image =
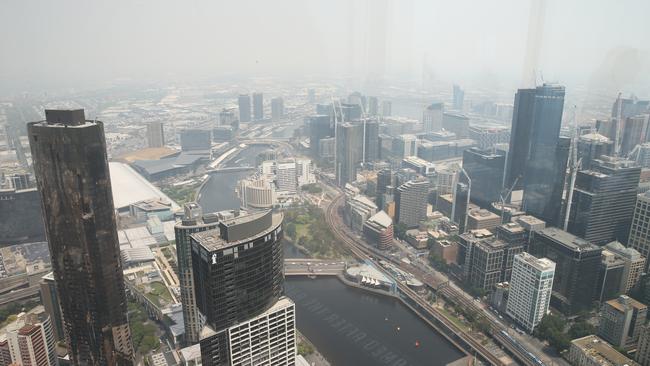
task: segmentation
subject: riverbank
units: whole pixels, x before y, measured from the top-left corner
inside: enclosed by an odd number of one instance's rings
[[[330,362],[321,354],[311,341],[306,337],[299,331],[297,332],[298,353],[302,355],[312,366],[331,366]],[[301,344],[306,345],[310,348],[309,352],[301,354]]]

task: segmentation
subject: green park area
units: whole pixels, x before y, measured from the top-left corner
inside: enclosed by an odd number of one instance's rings
[[[148,284],[152,289],[144,295],[151,301],[159,307],[163,307],[172,301],[171,295],[165,285],[161,282],[153,282]]]
[[[328,226],[324,216],[324,212],[319,207],[308,205],[310,206],[292,208],[286,211],[284,220],[285,234],[285,239],[314,258],[331,259],[340,259],[350,255],[346,248],[337,242],[334,235]]]
[[[167,186],[161,187],[161,190],[171,199],[177,203],[182,206],[185,203],[194,201],[196,191],[200,185],[199,181],[194,183],[178,186]]]
[[[142,305],[132,301],[128,301],[128,313],[133,345],[137,352],[143,355],[148,353],[153,350],[157,350],[160,346],[160,342],[157,333],[158,328],[154,323],[154,322],[148,319],[146,311]]]

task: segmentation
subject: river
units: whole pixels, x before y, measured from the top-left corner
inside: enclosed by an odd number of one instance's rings
[[[338,279],[332,278],[309,279],[298,277],[289,277],[285,285],[287,295],[296,302],[297,314],[297,326],[300,332],[312,341],[318,350],[335,366],[406,365],[444,365],[464,355],[396,299],[378,295],[345,286]],[[234,190],[237,182],[251,172],[227,172],[212,175],[202,190],[199,202],[205,213],[241,207],[240,202]],[[244,150],[225,166],[254,165],[257,154],[269,148],[264,146],[253,146]],[[289,244],[285,244],[285,257],[302,257],[301,253]],[[416,341],[420,343],[419,347],[414,346]]]

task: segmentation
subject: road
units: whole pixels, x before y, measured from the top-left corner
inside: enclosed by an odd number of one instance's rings
[[[286,258],[284,265],[285,276],[298,275],[318,276],[321,275],[337,275],[343,272],[346,266],[345,262],[332,260],[303,259],[303,258],[298,259]]]
[[[490,325],[492,336],[521,361],[529,365],[538,365],[540,359],[546,364],[553,364],[568,365],[564,360],[546,355],[542,350],[540,342],[536,347],[531,340],[517,334],[506,325],[494,314],[490,313],[484,305],[476,301],[442,274],[432,269],[422,262],[417,261],[411,264],[406,263],[396,258],[391,258],[381,254],[384,258],[389,260],[405,271],[411,273],[419,280],[440,292],[444,297],[476,312],[486,319]],[[363,259],[368,259],[373,255],[377,255],[378,251],[371,247],[363,244],[356,235],[348,231],[342,221],[338,212],[344,201],[344,195],[340,194],[328,207],[326,217],[331,228],[338,237],[344,243],[358,256]],[[423,307],[429,311],[434,312],[438,311],[407,287],[403,292],[424,303]],[[476,349],[489,354],[484,347],[476,342],[469,341]],[[498,359],[493,359],[487,358],[490,362],[501,363]],[[472,335],[467,335],[470,339]]]

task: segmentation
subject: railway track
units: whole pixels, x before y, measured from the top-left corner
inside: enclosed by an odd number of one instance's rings
[[[482,345],[472,337],[472,335],[459,328],[426,302],[414,291],[399,281],[395,280],[398,289],[412,300],[424,310],[435,317],[439,321],[454,332],[458,336],[485,360],[494,365],[505,365],[502,361],[490,352]],[[374,260],[370,257],[376,254],[358,242],[343,229],[344,224],[338,220],[339,216],[336,211],[339,207],[344,195],[341,194],[334,199],[327,208],[326,216],[326,220],[329,226],[339,239],[343,242],[352,253],[360,259],[367,260]],[[453,339],[445,332],[441,332],[446,338],[456,345],[460,347],[457,341]],[[389,277],[392,278],[391,274],[386,272],[381,266],[376,266]]]

